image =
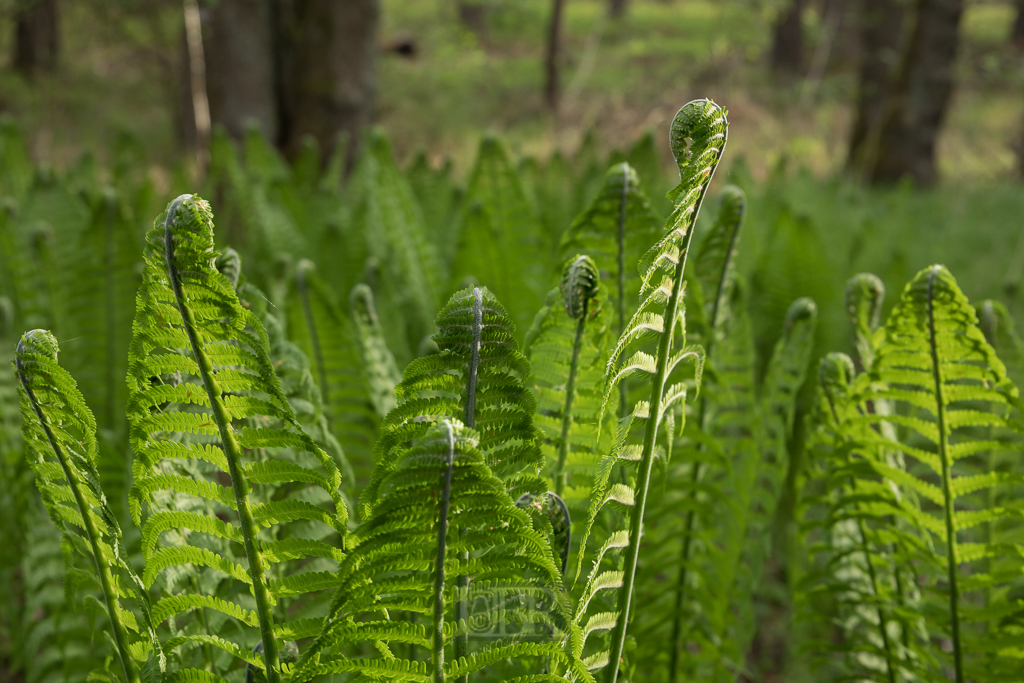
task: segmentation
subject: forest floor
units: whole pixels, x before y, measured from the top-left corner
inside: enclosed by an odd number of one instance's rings
[[[425,148],[434,158],[452,157],[458,172],[470,167],[481,131],[499,132],[520,153],[545,157],[557,149],[570,154],[589,131],[604,149],[625,148],[647,130],[664,131],[679,105],[696,97],[712,97],[731,112],[731,148],[726,164],[743,156],[756,179],[763,179],[784,159],[821,177],[833,175],[843,166],[856,82],[856,40],[852,2],[828,0],[825,13],[805,13],[806,70],[788,77],[770,73],[767,64],[774,4],[745,0],[633,0],[623,21],[606,19],[606,0],[572,0],[566,4],[562,107],[556,117],[544,107],[542,58],[550,0],[480,0],[491,10],[485,31],[473,32],[459,21],[453,0],[382,0],[381,44],[409,37],[417,49],[412,60],[385,52],[379,64],[378,121],[392,138],[399,160]],[[148,149],[155,174],[164,174],[183,158],[178,130],[186,94],[180,78],[182,50],[180,6],[172,2],[156,13],[121,12],[110,3],[64,3],[63,52],[60,73],[27,83],[9,71],[0,72],[0,110],[13,116],[28,135],[35,159],[65,167],[87,150],[102,156],[118,135],[137,136]],[[940,167],[945,182],[985,182],[1014,176],[1014,145],[1024,128],[1024,61],[1007,47],[1014,11],[1011,2],[970,2],[964,20],[957,89],[939,146]],[[0,20],[0,54],[10,53],[11,20]]]

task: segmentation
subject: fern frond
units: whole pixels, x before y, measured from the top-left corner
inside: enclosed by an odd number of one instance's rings
[[[530,515],[512,502],[501,479],[491,472],[477,432],[450,418],[440,418],[411,447],[402,449],[381,480],[372,513],[348,538],[349,551],[337,575],[339,586],[323,630],[298,664],[295,681],[329,673],[355,673],[367,679],[434,681],[467,680],[470,674],[497,666],[522,673],[548,666],[571,673],[578,680],[592,680],[572,653],[564,634],[569,621],[568,601],[547,538],[531,527]],[[488,635],[503,624],[509,629],[504,637],[482,638],[479,647],[459,655],[457,639],[472,634]],[[377,656],[356,657],[349,654],[357,644],[379,641]],[[489,605],[468,618],[458,613],[459,602],[472,595],[474,605]],[[428,622],[395,619],[396,612],[420,615]],[[521,680],[562,680],[550,670],[547,676],[525,677]],[[467,588],[460,576],[473,575],[472,588]],[[520,680],[507,673],[501,680]],[[453,647],[457,658],[448,659]]]
[[[380,321],[377,315],[372,288],[364,284],[358,284],[352,291],[350,297],[350,308],[356,331],[356,337],[360,352],[361,366],[374,408],[381,419],[396,406],[395,387],[401,380],[401,375],[394,358],[386,344]]]
[[[434,422],[446,418],[459,419],[481,433],[480,449],[485,455],[489,467],[506,482],[510,495],[517,498],[524,493],[540,493],[548,488],[538,475],[542,457],[538,442],[539,433],[532,421],[535,405],[533,394],[523,385],[530,372],[530,363],[519,351],[514,336],[515,328],[504,308],[486,288],[473,288],[456,293],[438,314],[435,323],[438,331],[434,338],[440,353],[415,360],[406,367],[401,383],[395,389],[398,406],[389,413],[381,427],[381,436],[377,444],[374,473],[362,496],[362,505],[368,511],[376,503],[380,483],[390,473],[405,443],[422,437]]]
[[[851,278],[847,283],[845,293],[845,302],[847,314],[853,324],[853,344],[856,352],[854,360],[857,368],[862,371],[872,365],[874,348],[873,338],[880,322],[885,293],[884,285],[878,277],[869,273],[861,273]]]
[[[477,160],[469,179],[457,228],[458,245],[452,265],[450,289],[462,289],[470,282],[486,285],[496,298],[512,306],[508,313],[518,330],[526,330],[536,311],[540,309],[549,286],[549,278],[554,268],[551,253],[543,248],[545,241],[540,220],[514,168],[507,150],[501,142],[492,136],[485,136],[481,141]]]
[[[70,536],[83,533],[86,543],[76,545],[93,563],[98,576],[106,611],[125,676],[130,683],[139,683],[138,667],[131,653],[133,641],[129,639],[128,628],[137,631],[143,651],[151,651],[158,660],[162,671],[166,663],[152,622],[148,594],[126,559],[120,528],[100,487],[97,466],[96,423],[73,379],[57,362],[58,344],[52,334],[43,329],[25,333],[18,345],[15,364],[21,390],[24,438],[44,501],[52,520]],[[136,601],[142,615],[141,622],[120,606],[121,594]]]
[[[285,532],[295,535],[346,534],[346,509],[339,491],[341,476],[333,460],[306,434],[290,406],[269,357],[269,338],[259,319],[241,304],[228,279],[214,268],[213,225],[209,204],[195,196],[184,195],[174,200],[149,233],[129,360],[129,415],[133,448],[136,453],[134,498],[137,511],[144,505],[143,547],[147,558],[154,556],[156,547],[195,546],[207,533],[218,539],[208,549],[234,564],[235,542],[243,547],[247,580],[233,583],[254,597],[269,682],[281,680],[274,625],[284,615],[271,613],[275,602],[273,572],[261,550],[259,524],[273,527],[266,540]],[[297,478],[281,499],[268,500],[263,484],[253,488],[246,478],[247,465],[264,460],[289,462],[312,471],[310,476]],[[193,631],[168,641],[169,650],[190,643],[222,648],[248,661],[260,662],[246,647]],[[229,475],[234,504],[211,485],[219,476]],[[187,559],[188,555],[163,555],[164,566]],[[183,460],[164,445],[196,453]],[[227,464],[226,472],[212,466],[211,459]],[[190,477],[206,484],[180,485]],[[220,518],[218,514],[237,518],[237,524]]]
[[[329,428],[337,437],[360,483],[365,482],[372,467],[372,451],[380,419],[371,400],[372,394],[363,371],[357,333],[311,261],[303,260],[297,264],[294,280],[293,298],[287,309],[290,339],[305,353],[312,365],[312,371],[322,396]]]
[[[695,221],[726,141],[728,124],[723,110],[708,100],[698,100],[683,106],[674,118],[670,132],[671,145],[679,167],[681,183],[670,193],[675,206],[662,239],[641,259],[641,304],[609,359],[606,373],[608,380],[604,401],[606,407],[625,368],[636,365],[648,368],[642,350],[623,360],[635,336],[630,331],[634,325],[660,317],[661,333],[656,336],[658,350],[652,355],[654,373],[645,378],[649,385],[649,400],[636,403],[631,416],[621,422],[616,446],[595,481],[590,515],[584,531],[583,547],[603,506],[611,500],[624,501],[629,528],[629,544],[625,551],[622,587],[617,590],[617,619],[611,634],[608,661],[604,674],[606,680],[615,683],[618,677],[627,634],[627,616],[631,613],[644,517],[659,433],[670,405],[665,399],[670,392],[681,400],[685,395],[685,377],[673,378],[673,371],[686,360],[697,366],[692,382],[699,387],[703,352],[686,345],[682,297],[684,273]],[[622,457],[635,426],[643,426],[639,453],[636,459]],[[623,484],[611,486],[610,477],[616,464],[620,464],[633,485]],[[602,573],[602,567],[595,563],[582,601],[587,604],[596,578]],[[574,619],[577,625],[584,623],[585,613],[578,609]],[[675,336],[678,326],[682,342],[677,348]],[[584,554],[581,550],[577,573],[581,572]],[[613,495],[619,486],[627,495]]]
[[[565,263],[560,286],[549,293],[546,306],[540,310],[526,338],[525,352],[533,367],[533,381],[538,400],[535,421],[546,436],[542,447],[554,487],[554,492],[565,499],[570,509],[584,511],[588,505],[590,486],[601,452],[598,424],[602,397],[608,318],[596,265],[588,256],[577,256]]]

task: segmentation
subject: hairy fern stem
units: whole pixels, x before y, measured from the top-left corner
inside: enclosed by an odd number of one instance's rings
[[[435,573],[433,629],[433,647],[432,658],[434,683],[445,683],[444,666],[444,618],[445,562],[447,545],[448,520],[450,507],[451,489],[455,452],[455,439],[451,424],[445,420],[444,425],[447,433],[449,449],[439,505],[437,538],[438,548]]]
[[[130,653],[127,631],[120,614],[116,591],[109,564],[105,561],[99,540],[100,536],[90,507],[86,502],[77,477],[67,461],[67,456],[52,431],[49,422],[45,417],[27,378],[23,373],[23,366],[19,357],[16,364],[20,381],[36,415],[59,462],[78,507],[94,558],[114,639],[125,675],[127,683],[140,683],[139,673]]]
[[[944,499],[951,629],[955,677],[956,683],[964,683],[964,676],[962,660],[957,572],[956,528],[954,522],[951,464],[946,423],[947,419],[943,391],[943,380],[937,345],[934,315],[934,300],[933,291],[935,278],[941,270],[941,266],[936,266],[930,271],[927,288],[928,332],[936,397],[939,455],[942,468],[942,487]]]
[[[262,637],[264,659],[268,683],[280,683],[280,665],[277,644],[273,632],[273,620],[269,593],[266,582],[262,560],[257,548],[257,528],[249,505],[248,494],[250,487],[244,476],[241,461],[241,450],[231,425],[231,418],[222,399],[222,392],[214,376],[212,363],[201,345],[192,311],[186,304],[179,272],[174,264],[174,237],[171,227],[182,200],[191,195],[182,195],[176,199],[168,210],[164,230],[165,254],[169,278],[183,323],[210,402],[210,406],[220,434],[238,510],[239,521],[250,571],[258,621]]]

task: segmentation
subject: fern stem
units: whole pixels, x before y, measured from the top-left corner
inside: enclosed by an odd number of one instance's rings
[[[36,415],[59,462],[76,501],[91,548],[104,597],[106,607],[119,657],[128,683],[140,683],[139,673],[130,654],[127,630],[121,618],[112,576],[100,544],[99,535],[91,509],[88,505],[81,490],[81,486],[73,470],[68,464],[66,455],[56,439],[32,389],[26,377],[22,372],[21,359],[17,361],[19,378]]]
[[[567,481],[567,475],[565,471],[566,462],[569,449],[569,434],[572,423],[572,411],[574,400],[576,378],[580,353],[586,328],[589,303],[589,298],[584,297],[582,314],[577,323],[575,336],[569,372],[566,384],[566,394],[562,417],[562,422],[557,465],[554,481],[555,493],[561,497]]]
[[[455,440],[451,424],[445,421],[449,445],[447,467],[445,471],[438,515],[438,548],[435,571],[433,630],[433,646],[432,659],[434,683],[445,683],[444,666],[444,614],[445,564],[452,478],[454,468]]]
[[[935,279],[942,266],[934,266],[929,275],[927,293],[929,340],[936,397],[936,409],[939,437],[939,454],[942,466],[942,486],[944,499],[950,610],[952,644],[953,648],[955,679],[956,683],[964,683],[960,629],[960,621],[958,608],[959,596],[957,576],[956,547],[956,532],[954,521],[951,468],[946,422],[946,414],[943,390],[943,380],[938,353],[935,328],[933,291]]]
[[[179,312],[204,384],[221,438],[236,501],[240,526],[243,536],[264,650],[264,659],[268,683],[280,683],[280,666],[277,644],[273,632],[273,622],[269,592],[264,575],[262,558],[257,549],[257,528],[249,505],[248,494],[250,487],[244,476],[241,461],[241,450],[231,426],[231,418],[222,399],[222,392],[213,374],[213,366],[201,343],[192,311],[187,305],[179,273],[174,263],[174,237],[171,227],[183,199],[190,195],[182,195],[176,199],[168,210],[165,222],[165,254],[168,274]]]
[[[695,509],[691,508],[687,513],[683,534],[683,543],[673,616],[672,650],[670,654],[669,683],[676,683],[678,679],[679,658],[682,646],[683,626],[682,608],[685,598],[692,537],[696,520]],[[715,341],[715,332],[718,326],[723,302],[727,294],[725,290],[731,262],[736,249],[739,233],[739,223],[733,232],[719,276],[717,291],[710,320],[709,330],[705,344],[705,363],[710,362]],[[704,433],[707,428],[707,396],[702,396],[699,403],[698,416],[699,429]],[[691,480],[691,489],[695,493],[703,472],[702,463],[698,461],[694,463]]]
[[[637,489],[630,521],[629,544],[625,557],[623,582],[618,601],[618,618],[612,633],[610,656],[606,679],[610,683],[616,683],[627,631],[627,620],[632,604],[632,596],[640,547],[640,536],[653,463],[661,407],[667,375],[667,369],[678,313],[682,276],[685,268],[686,256],[693,230],[691,223],[675,269],[672,292],[665,310],[664,318],[666,329],[659,342],[656,372],[651,389],[648,417],[645,426],[642,454],[637,474]]]
[[[467,370],[465,417],[464,422],[468,428],[475,428],[475,413],[477,389],[478,385],[483,322],[483,292],[478,286],[474,291],[471,355],[469,366]],[[460,575],[457,580],[457,601],[455,605],[455,615],[460,631],[453,641],[456,660],[468,656],[468,607],[469,575]],[[468,549],[460,554],[460,560],[466,566],[470,560]],[[468,683],[469,677],[468,673],[458,679],[458,683]],[[460,535],[464,534],[466,530],[460,529]]]
[[[626,329],[625,293],[626,289],[625,264],[625,228],[626,214],[630,185],[629,165],[623,161],[622,165],[623,177],[623,185],[620,200],[620,207],[617,228],[617,254],[618,264],[617,290],[618,334],[621,335]],[[624,378],[619,388],[619,407],[618,418],[624,417],[628,411],[628,383]]]

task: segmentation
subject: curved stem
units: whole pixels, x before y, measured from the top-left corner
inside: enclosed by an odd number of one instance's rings
[[[938,445],[942,469],[942,485],[944,501],[951,629],[955,676],[956,683],[964,683],[958,603],[959,596],[957,570],[956,529],[954,523],[953,495],[951,489],[951,457],[948,451],[948,439],[946,423],[946,412],[943,389],[943,379],[938,353],[935,328],[933,288],[935,278],[939,271],[940,266],[936,266],[930,273],[927,289],[929,340],[935,389],[939,440]]]
[[[455,443],[451,425],[445,422],[448,434],[449,449],[443,483],[438,516],[438,550],[435,569],[432,666],[434,683],[445,683],[444,664],[444,614],[445,560],[446,556],[451,487],[454,465]]]
[[[572,411],[574,400],[575,386],[579,357],[586,328],[589,303],[589,298],[584,298],[582,316],[578,319],[568,378],[566,384],[566,395],[563,409],[557,466],[554,479],[555,493],[561,497],[567,481],[567,475],[565,471],[566,462],[569,449],[569,434],[572,423]]]
[[[130,654],[127,631],[120,614],[114,583],[109,564],[104,557],[100,543],[100,536],[90,509],[81,490],[81,486],[74,471],[68,463],[67,457],[53,433],[24,374],[19,371],[18,375],[28,398],[66,477],[82,518],[85,531],[91,547],[119,657],[128,683],[140,683],[139,673]]]
[[[280,683],[280,665],[277,645],[273,630],[270,596],[264,575],[263,561],[257,547],[257,529],[250,507],[248,497],[250,486],[245,479],[242,465],[241,450],[231,425],[231,418],[222,399],[222,392],[215,378],[212,364],[200,342],[195,320],[192,311],[186,304],[180,277],[174,262],[174,238],[171,227],[182,200],[180,196],[168,210],[165,225],[165,252],[168,274],[182,320],[210,402],[210,406],[220,434],[238,510],[238,516],[248,563],[264,650],[264,658],[268,683]]]

